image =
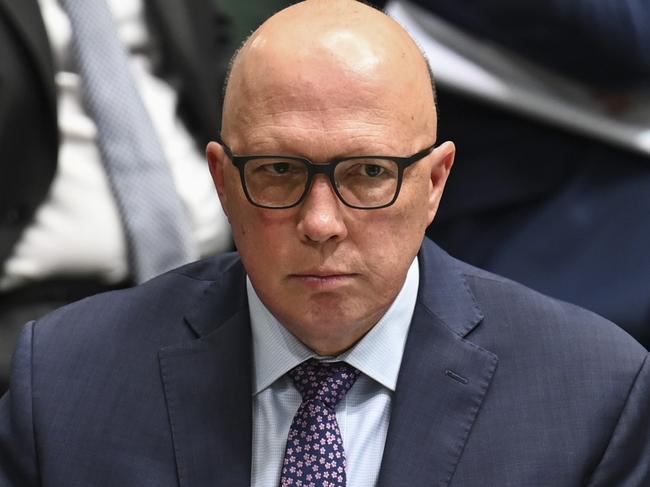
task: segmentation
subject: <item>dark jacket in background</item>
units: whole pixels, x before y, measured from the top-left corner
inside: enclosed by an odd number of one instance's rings
[[[436,218],[427,233],[450,253],[473,264],[521,282],[543,292],[597,311],[625,328],[647,347],[650,343],[650,158],[470,99],[445,86],[439,86],[439,140],[452,140],[457,144],[458,155]],[[639,89],[650,90],[650,2],[619,0],[570,1],[562,0],[417,0],[413,1],[471,35],[499,45],[606,95],[622,96]]]
[[[37,0],[0,0],[0,266],[7,259],[25,227],[30,223],[34,212],[45,199],[55,174],[58,154],[58,133],[53,63],[50,46],[40,12]],[[169,75],[180,96],[179,110],[185,122],[201,147],[218,133],[221,113],[220,98],[224,73],[232,48],[229,44],[226,18],[216,9],[216,2],[211,0],[144,0],[153,33],[160,41],[163,74]]]

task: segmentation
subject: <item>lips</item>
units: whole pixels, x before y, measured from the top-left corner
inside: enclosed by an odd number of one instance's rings
[[[294,274],[293,275],[300,277],[305,277],[324,278],[340,276],[351,276],[355,274],[343,271],[335,270],[329,270],[310,270]]]
[[[289,277],[309,287],[320,289],[328,288],[332,288],[348,284],[358,275],[354,273],[344,272],[337,270],[325,270],[320,269],[316,270],[311,270],[290,275]]]

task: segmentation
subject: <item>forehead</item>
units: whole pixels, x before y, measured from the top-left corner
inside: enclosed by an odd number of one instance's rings
[[[313,145],[324,145],[327,141],[367,147],[372,141],[411,138],[422,132],[435,133],[435,114],[428,73],[420,53],[405,44],[402,34],[391,31],[380,42],[375,34],[361,33],[351,28],[336,25],[322,29],[316,36],[293,32],[288,36],[279,35],[276,30],[268,29],[253,37],[234,67],[224,104],[223,135],[236,151],[238,142],[260,150],[284,141],[291,146],[302,141],[311,141]]]
[[[248,150],[281,149],[298,149],[300,145],[321,147],[335,143],[344,154],[372,148],[374,144],[415,137],[422,132],[433,134],[435,130],[424,106],[403,99],[394,87],[372,80],[349,77],[343,72],[316,67],[313,72],[287,72],[285,76],[262,81],[245,95],[239,98],[230,118],[224,117],[225,137],[234,144],[238,142],[246,145]]]
[[[405,125],[396,110],[392,110],[386,99],[380,101],[364,88],[360,89],[352,83],[348,83],[340,90],[305,90],[301,95],[295,85],[288,85],[282,89],[275,90],[276,95],[256,100],[252,100],[240,111],[241,121],[237,135],[245,140],[248,145],[285,144],[293,147],[302,143],[312,146],[343,145],[352,151],[356,145],[361,148],[378,139],[406,136]]]

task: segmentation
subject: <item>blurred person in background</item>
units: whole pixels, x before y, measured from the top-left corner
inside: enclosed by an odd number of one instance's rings
[[[206,173],[203,148],[220,119],[219,91],[231,52],[226,18],[212,0],[92,0],[0,0],[0,221],[0,392],[6,388],[10,353],[21,325],[61,305],[101,291],[132,285],[185,262],[231,248],[230,230]]]
[[[494,102],[477,91],[470,94],[457,84],[439,82],[441,137],[453,139],[461,149],[438,215],[427,234],[453,255],[486,269],[514,279],[543,292],[598,312],[626,329],[647,348],[650,344],[650,144],[650,2],[627,0],[562,1],[552,0],[417,0],[399,1],[389,3],[421,7],[410,12],[422,44],[431,39],[447,42],[438,29],[426,29],[424,19],[432,15],[457,30],[454,40],[464,36],[472,41],[447,44],[465,59],[469,59],[494,76],[508,94],[511,70],[531,66],[530,78],[539,70],[566,82],[591,103],[590,112],[597,123],[605,121],[605,133],[588,133],[589,120],[569,126],[551,117],[542,118],[532,110]],[[638,128],[636,140],[616,141],[613,132],[628,130],[630,120]],[[497,72],[491,52],[481,58],[487,45],[511,63]],[[544,76],[532,81],[540,84],[544,97],[554,86]],[[573,102],[569,98],[565,108],[570,112]],[[430,59],[435,71],[437,59]]]

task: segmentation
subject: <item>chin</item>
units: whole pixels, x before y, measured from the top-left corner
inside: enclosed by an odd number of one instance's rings
[[[293,325],[289,330],[302,342],[313,350],[320,353],[325,350],[329,356],[340,353],[354,345],[373,326],[363,322],[363,317],[329,310],[320,312],[313,311],[305,314],[298,321],[294,320]]]

